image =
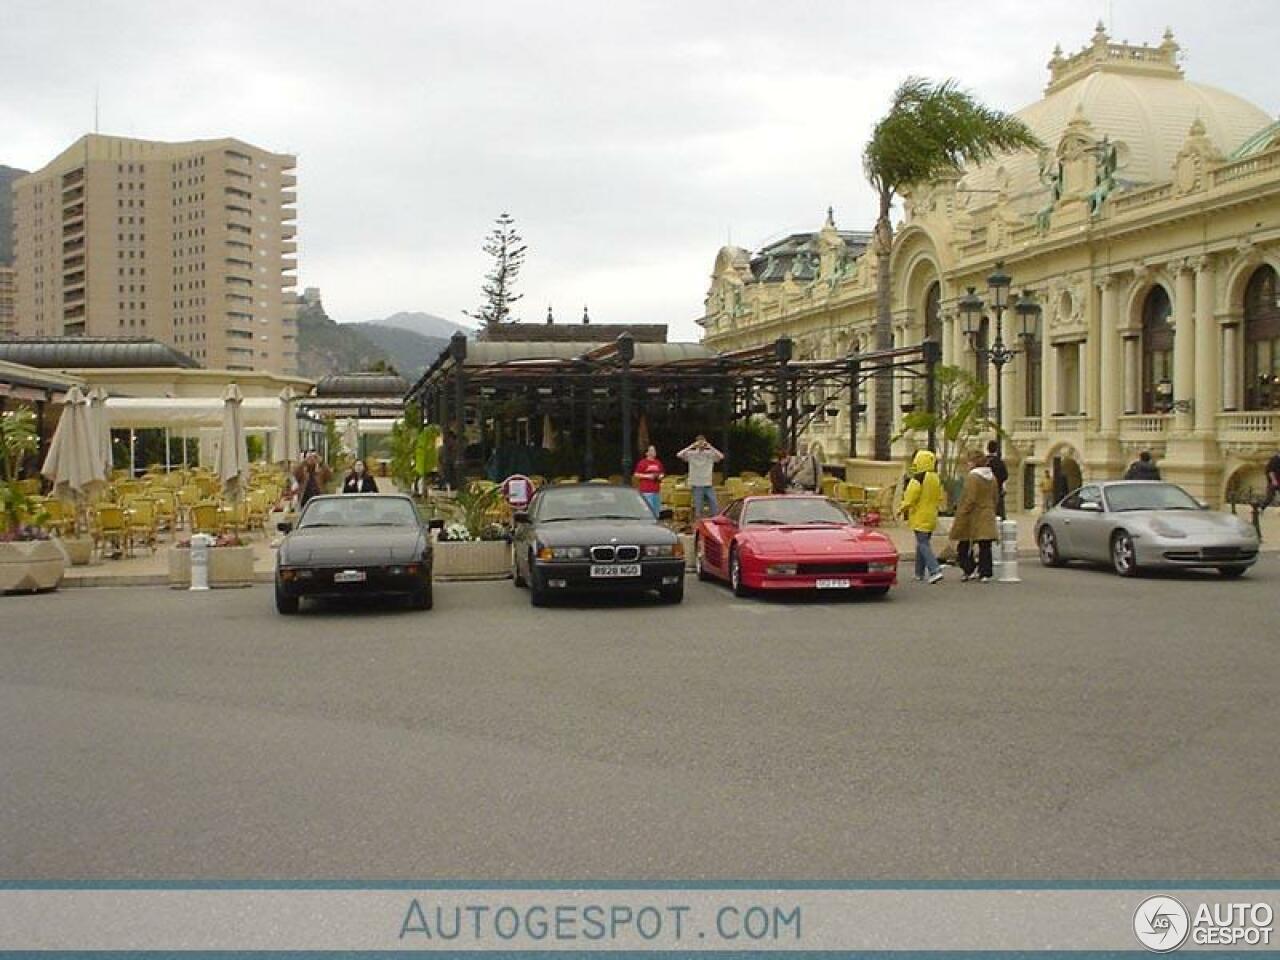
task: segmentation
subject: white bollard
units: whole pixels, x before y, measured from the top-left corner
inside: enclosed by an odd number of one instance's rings
[[[1017,544],[1017,523],[1013,520],[1006,519],[1000,523],[1001,541],[1001,560],[999,572],[999,582],[1012,583],[1022,582],[1018,575]]]
[[[190,539],[191,581],[189,591],[209,591],[209,551],[214,539],[206,534],[194,534]]]

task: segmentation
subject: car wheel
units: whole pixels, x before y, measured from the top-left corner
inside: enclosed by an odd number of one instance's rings
[[[1138,568],[1134,544],[1131,536],[1124,531],[1118,531],[1113,537],[1111,543],[1111,555],[1113,569],[1118,575],[1128,577],[1136,575]]]
[[[713,579],[706,566],[705,551],[705,543],[703,537],[696,537],[695,542],[696,568],[697,577],[701,581],[706,582]]]
[[[526,588],[528,583],[524,575],[521,573],[517,557],[517,553],[513,551],[513,559],[512,563],[513,567],[513,583],[516,588]],[[530,561],[530,569],[533,564]]]
[[[735,547],[731,549],[729,561],[730,583],[735,596],[744,597],[751,595],[751,589],[743,583],[741,567],[738,551]]]
[[[862,591],[863,594],[870,597],[883,597],[887,595],[890,589],[890,585],[882,585],[878,586],[864,588]]]
[[[291,596],[283,592],[278,582],[275,587],[275,605],[278,613],[285,615],[293,615],[298,613],[300,608],[300,598],[295,596]]]
[[[1065,562],[1061,555],[1057,541],[1056,534],[1050,526],[1047,525],[1041,528],[1038,538],[1039,557],[1042,565],[1048,567],[1061,567]]]
[[[429,580],[425,585],[413,591],[410,597],[413,607],[419,610],[430,610],[433,606],[433,585]]]
[[[543,607],[548,605],[550,598],[548,590],[540,580],[539,576],[531,564],[529,572],[528,581],[531,605],[535,607]]]
[[[684,596],[684,582],[682,578],[678,583],[670,586],[665,586],[660,588],[659,593],[661,599],[664,603],[671,604],[680,604]]]
[[[1224,577],[1229,578],[1237,578],[1241,576],[1247,571],[1248,567],[1244,566],[1224,566],[1218,568],[1218,572]]]

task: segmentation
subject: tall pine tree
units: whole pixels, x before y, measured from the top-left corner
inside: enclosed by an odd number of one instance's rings
[[[496,219],[494,227],[482,249],[493,258],[493,268],[486,275],[482,290],[485,300],[476,313],[464,311],[466,315],[490,325],[506,322],[511,319],[511,306],[523,296],[514,292],[514,288],[527,248],[514,226],[514,218],[504,212]]]

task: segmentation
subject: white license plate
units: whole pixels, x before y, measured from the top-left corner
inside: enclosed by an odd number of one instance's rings
[[[642,574],[640,564],[620,564],[616,565],[596,564],[590,567],[590,577],[595,578],[609,578],[638,577]]]
[[[333,583],[347,583],[364,582],[367,578],[366,571],[362,570],[352,569],[335,572],[333,579]]]
[[[852,585],[851,580],[840,578],[820,578],[815,581],[815,585],[817,589],[849,589]]]

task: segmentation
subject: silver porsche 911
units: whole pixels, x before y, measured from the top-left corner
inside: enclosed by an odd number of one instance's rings
[[[1242,518],[1224,512],[1210,511],[1176,484],[1158,481],[1114,481],[1083,484],[1037,520],[1036,539],[1042,564],[1057,567],[1073,559],[1109,563],[1118,575],[1133,576],[1142,568],[1215,567],[1225,577],[1241,576],[1257,560],[1259,540],[1252,526]]]

